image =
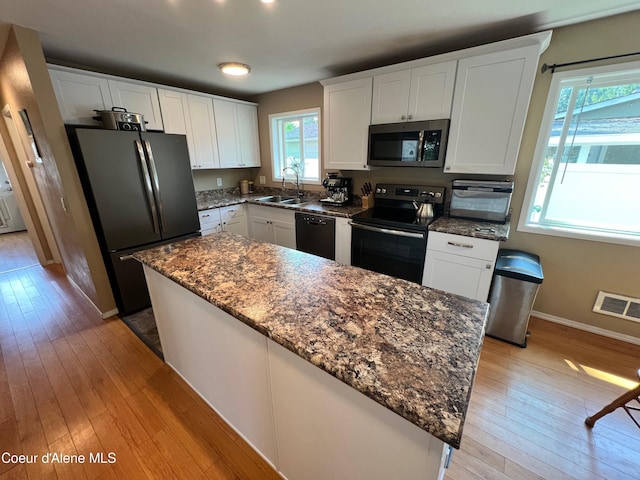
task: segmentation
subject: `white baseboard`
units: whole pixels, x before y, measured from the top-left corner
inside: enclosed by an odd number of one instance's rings
[[[95,304],[85,293],[67,273],[67,278],[72,285],[78,290],[101,317],[103,319],[108,318],[118,313],[118,309],[117,308],[110,310],[106,312],[102,312]]]
[[[581,330],[622,341],[640,346],[640,338],[624,334],[578,322],[560,317],[536,311],[531,311],[531,316],[555,323],[560,324]]]

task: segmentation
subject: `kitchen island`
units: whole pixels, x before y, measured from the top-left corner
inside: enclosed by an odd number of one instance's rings
[[[142,251],[134,255],[144,266],[166,361],[284,477],[293,480],[304,478],[441,478],[448,444],[458,449],[483,338],[488,304],[475,301],[279,246],[258,242],[233,234],[221,233]]]

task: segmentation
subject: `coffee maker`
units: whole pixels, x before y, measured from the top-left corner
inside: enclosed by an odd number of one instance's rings
[[[327,198],[319,200],[325,204],[337,206],[342,206],[350,204],[352,200],[352,179],[338,176],[338,173],[328,173],[327,176],[322,183],[327,192]]]

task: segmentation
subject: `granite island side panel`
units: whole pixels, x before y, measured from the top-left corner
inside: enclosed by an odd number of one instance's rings
[[[488,304],[424,287],[407,281],[344,265],[299,251],[255,241],[229,232],[186,240],[135,253],[136,259],[268,337],[274,341],[453,447],[459,448],[466,413],[482,344]]]

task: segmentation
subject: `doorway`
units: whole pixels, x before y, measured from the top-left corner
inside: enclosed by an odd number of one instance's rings
[[[20,211],[14,190],[2,158],[0,158],[0,274],[5,272],[40,264],[37,255],[29,237],[24,219]]]
[[[60,263],[59,255],[35,178],[31,170],[35,159],[30,151],[25,148],[25,142],[30,141],[29,132],[12,111],[8,104],[2,110],[7,136],[0,140],[0,163],[2,167],[0,174],[0,189],[5,197],[6,208],[3,209],[3,202],[0,198],[0,211],[4,210],[3,215],[12,219],[13,228],[4,235],[0,235],[0,254],[6,263],[0,260],[0,272],[6,268],[13,269],[33,265],[33,253],[36,258],[35,264],[46,265],[52,263]]]

